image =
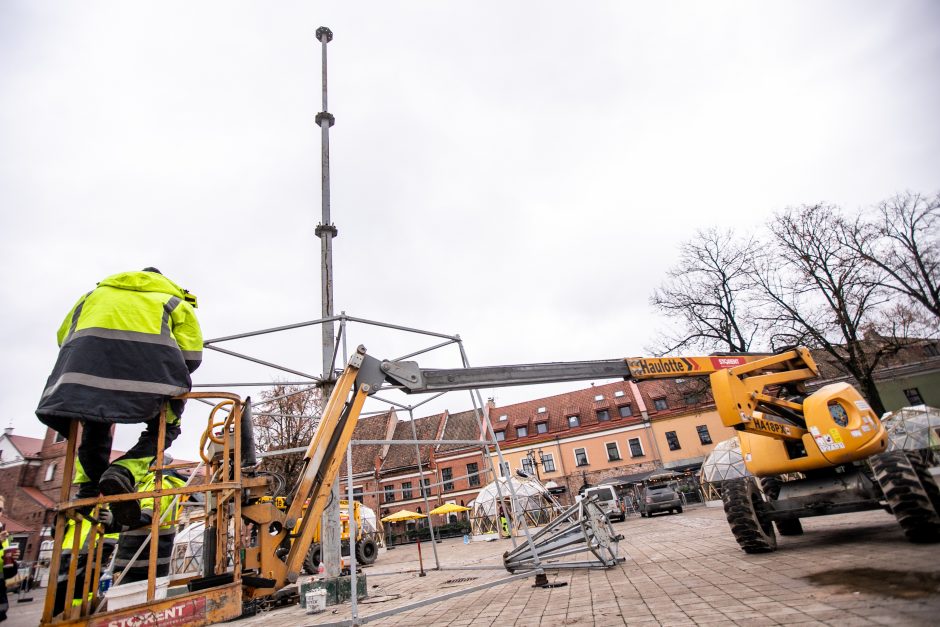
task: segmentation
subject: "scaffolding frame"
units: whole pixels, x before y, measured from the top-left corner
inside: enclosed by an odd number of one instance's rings
[[[462,368],[471,367],[460,336],[348,315],[344,311],[339,314],[308,321],[223,336],[204,340],[204,348],[238,359],[302,377],[307,380],[284,382],[235,382],[194,384],[193,388],[222,389],[240,387],[269,388],[275,385],[286,386],[329,386],[335,381],[337,360],[341,358],[344,364],[349,358],[347,344],[349,323],[367,325],[444,340],[387,361],[398,362],[453,346],[457,347]],[[415,449],[415,462],[421,480],[426,474],[419,449],[423,445],[466,445],[470,448],[479,445],[484,465],[479,475],[492,477],[500,501],[509,500],[512,519],[518,522],[532,556],[532,569],[523,576],[544,575],[538,549],[533,541],[526,514],[520,504],[512,481],[507,481],[509,494],[504,496],[492,458],[496,456],[499,469],[506,464],[484,405],[479,389],[468,390],[481,435],[485,433],[487,437],[477,440],[419,439],[416,432],[414,411],[447,393],[437,392],[415,404],[405,404],[380,396],[381,391],[396,390],[400,387],[385,383],[369,397],[374,401],[386,404],[388,408],[380,412],[362,412],[365,416],[400,410],[408,411],[413,440],[352,440],[347,451],[347,502],[353,502],[355,496],[352,483],[351,465],[353,445],[377,443],[393,445],[413,445]],[[223,343],[300,329],[339,322],[339,330],[334,339],[330,364],[333,369],[318,376],[293,368],[219,346]],[[350,597],[352,605],[353,625],[370,617],[358,617],[355,588],[357,563],[353,543],[350,543]],[[436,545],[437,537],[432,517],[428,514],[427,518],[435,564],[434,570],[464,570],[460,567],[449,568],[441,564]],[[299,448],[260,453],[259,458],[302,452],[307,448]],[[431,508],[423,484],[418,488],[428,513]],[[252,403],[254,408],[259,408],[276,399],[272,398]],[[510,538],[514,550],[520,546],[514,533]],[[407,611],[421,605],[402,607],[397,612]],[[356,531],[352,522],[349,536],[354,539]],[[281,398],[306,391],[302,389],[276,398]],[[252,410],[254,415],[266,415],[265,411]],[[506,581],[498,580],[490,585],[500,585]],[[398,573],[374,573],[378,576]]]

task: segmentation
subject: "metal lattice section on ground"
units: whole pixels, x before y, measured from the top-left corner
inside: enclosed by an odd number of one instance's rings
[[[504,554],[504,565],[509,572],[528,569],[608,568],[625,561],[619,554],[619,541],[624,538],[614,531],[609,520],[596,503],[596,495],[580,501],[567,509],[548,525],[531,536],[531,540]],[[565,557],[588,553],[594,558],[576,561],[562,561]]]

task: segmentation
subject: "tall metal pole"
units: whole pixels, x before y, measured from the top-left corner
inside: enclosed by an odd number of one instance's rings
[[[319,27],[316,31],[317,39],[321,42],[322,58],[322,109],[314,119],[321,129],[321,191],[322,219],[314,231],[321,241],[321,293],[322,317],[329,320],[333,315],[333,282],[332,241],[337,235],[337,228],[331,223],[330,211],[329,129],[336,121],[328,111],[327,46],[334,36],[328,27]],[[327,577],[338,577],[340,573],[341,547],[339,509],[339,478],[332,485],[332,495],[321,521],[321,553]],[[334,387],[334,321],[328,320],[322,324],[322,336],[323,380],[321,384],[322,400],[324,408]]]

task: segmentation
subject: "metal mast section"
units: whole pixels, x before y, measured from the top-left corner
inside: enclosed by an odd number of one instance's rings
[[[337,229],[330,219],[330,182],[329,131],[335,122],[334,116],[328,112],[327,45],[333,38],[333,34],[329,28],[321,26],[316,31],[316,37],[321,42],[322,60],[322,109],[314,118],[321,130],[321,193],[322,219],[314,231],[321,241],[321,299],[323,324],[321,328],[322,340],[323,379],[320,385],[323,405],[327,403],[335,383],[333,372],[334,354],[334,323],[332,241],[337,235]],[[341,568],[341,544],[339,522],[339,484],[337,480],[332,487],[332,497],[323,514],[321,553],[327,577],[339,577]]]

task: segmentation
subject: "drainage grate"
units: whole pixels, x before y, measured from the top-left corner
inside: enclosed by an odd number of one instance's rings
[[[464,577],[460,578],[456,578],[445,581],[442,585],[456,584],[468,582],[478,579],[478,577]]]

